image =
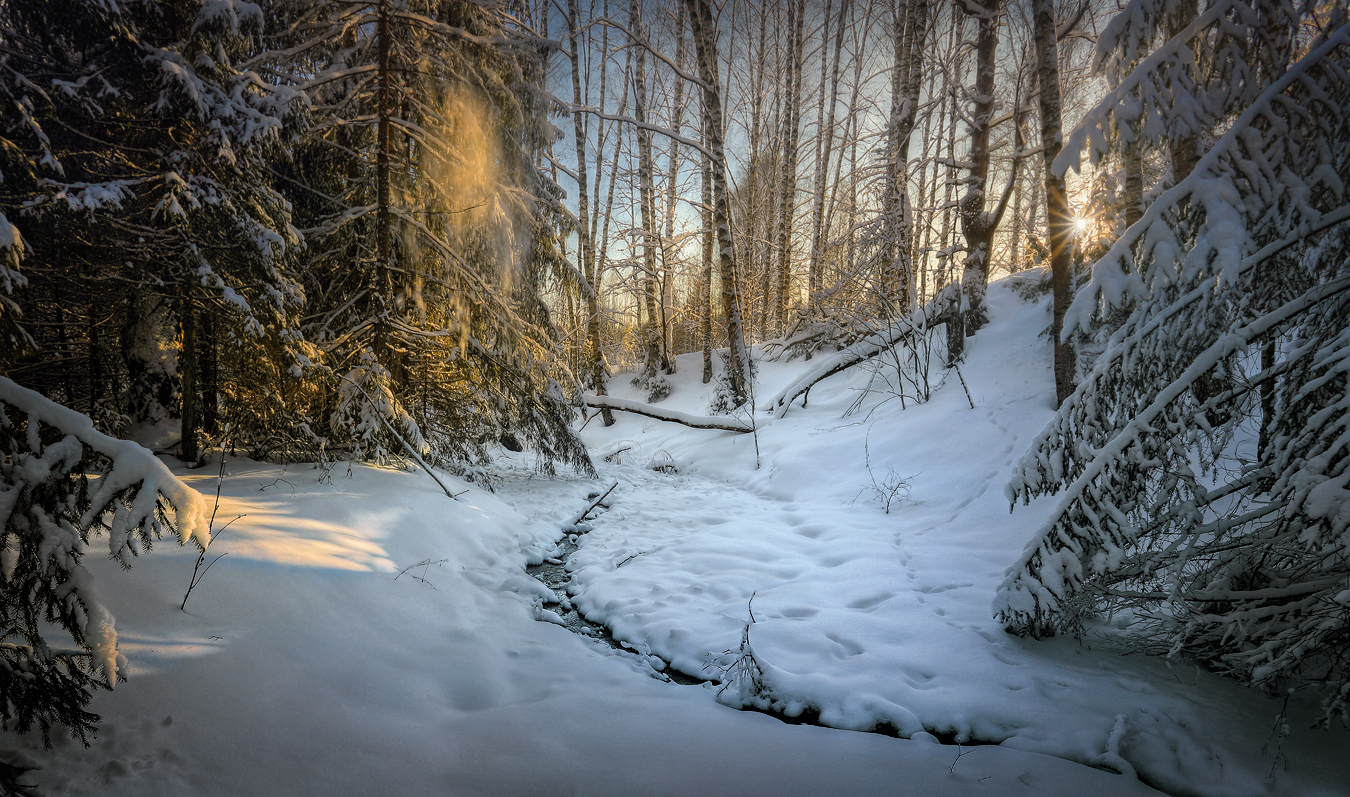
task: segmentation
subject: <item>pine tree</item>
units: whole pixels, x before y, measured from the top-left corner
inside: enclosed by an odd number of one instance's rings
[[[108,534],[110,556],[125,567],[168,530],[204,549],[210,538],[204,498],[179,480],[153,454],[133,443],[116,440],[95,430],[89,419],[0,376],[0,482],[5,499],[0,505],[0,580],[0,629],[0,725],[24,734],[36,725],[48,746],[52,729],[62,726],[85,745],[100,718],[85,709],[95,688],[112,688],[127,666],[117,647],[116,619],[98,599],[92,575],[81,563],[92,532]]]

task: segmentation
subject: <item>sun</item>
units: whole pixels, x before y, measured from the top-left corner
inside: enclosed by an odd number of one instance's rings
[[[1086,218],[1075,218],[1073,224],[1075,233],[1080,234],[1087,232],[1091,222]]]

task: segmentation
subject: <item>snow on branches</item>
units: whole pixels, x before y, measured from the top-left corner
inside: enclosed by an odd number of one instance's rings
[[[1097,59],[1116,87],[1076,130],[1057,167],[1066,169],[1085,145],[1098,157],[1111,147],[1141,139],[1167,146],[1164,129],[1183,122],[1215,142],[1187,175],[1163,192],[1097,264],[1066,319],[1066,336],[1098,316],[1114,327],[1104,353],[1015,469],[1006,493],[1013,503],[1058,492],[1060,501],[1001,585],[993,610],[1012,632],[1033,634],[1077,632],[1099,615],[1122,613],[1146,648],[1194,657],[1256,683],[1324,686],[1326,717],[1350,715],[1350,403],[1350,212],[1343,185],[1350,176],[1350,29],[1343,18],[1300,20],[1288,5],[1216,2],[1149,55],[1141,51],[1168,4],[1147,0],[1131,4],[1103,35]],[[1203,70],[1171,67],[1194,63],[1197,50],[1208,59]],[[1139,65],[1126,76],[1116,68],[1125,62]]]
[[[4,536],[0,546],[0,574],[4,581],[0,610],[0,718],[23,733],[36,723],[47,741],[52,725],[63,724],[81,741],[98,717],[83,710],[93,686],[112,687],[126,665],[118,650],[114,616],[99,600],[91,574],[80,564],[92,530],[107,531],[110,556],[125,567],[167,529],[176,530],[181,545],[191,541],[203,550],[210,540],[205,498],[174,476],[151,452],[132,442],[114,439],[96,430],[90,419],[0,376],[0,441],[5,457],[0,466],[0,519]],[[50,624],[58,625],[70,636],[75,648],[52,647],[43,635],[50,634]]]

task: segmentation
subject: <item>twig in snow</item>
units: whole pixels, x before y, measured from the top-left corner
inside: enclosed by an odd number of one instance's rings
[[[954,769],[961,757],[963,757],[974,752],[974,750],[968,751],[963,751],[960,743],[958,741],[958,754],[949,767],[949,772],[954,774]]]
[[[965,392],[971,409],[975,409],[975,406],[967,385],[957,364],[954,362],[950,365],[956,372]]]
[[[225,446],[223,440],[220,449],[220,463],[215,498],[212,513],[208,525],[208,540],[207,545],[202,547],[195,562],[190,582],[180,606],[180,611],[185,611],[185,606],[192,590],[201,582],[209,568],[227,554],[222,554],[211,561],[205,569],[201,569],[209,546],[219,535],[212,530],[219,507],[226,463]],[[221,534],[236,520],[246,516],[241,514],[222,527]],[[226,433],[228,434],[229,428],[227,424]]]
[[[394,581],[406,574],[411,578],[435,589],[434,585],[425,576],[431,565],[440,566],[449,560],[448,559],[434,560],[428,558],[406,567],[395,576]],[[423,574],[419,576],[410,572],[414,567],[423,566]]]
[[[644,551],[629,556],[615,565],[616,570],[639,556],[646,554],[648,552]]]
[[[219,555],[203,568],[202,564],[205,558],[210,542],[207,548],[202,548],[195,563],[189,586],[180,605],[180,611],[185,611],[185,605],[193,589],[200,584],[206,574],[216,562],[228,554],[228,552]],[[214,542],[225,530],[237,520],[248,515],[240,514],[223,526],[220,532],[211,535],[210,541]],[[215,514],[213,510],[213,519]]]
[[[569,530],[585,520],[587,515],[597,506],[601,504],[606,497],[619,485],[616,480],[607,490],[588,505],[582,512],[575,516],[569,523],[564,525],[564,530]]]

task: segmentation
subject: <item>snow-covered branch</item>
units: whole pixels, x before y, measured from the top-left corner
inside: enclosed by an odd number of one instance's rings
[[[719,430],[741,433],[754,432],[754,427],[750,424],[733,417],[720,416],[716,417],[704,416],[696,416],[681,412],[658,407],[645,403],[592,394],[583,395],[585,405],[599,409],[611,409],[641,415],[659,420],[680,424],[693,428]]]

